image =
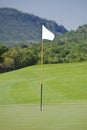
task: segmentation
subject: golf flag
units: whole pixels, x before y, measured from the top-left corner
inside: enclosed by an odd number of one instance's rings
[[[42,39],[52,40],[51,41],[55,38],[54,32],[53,34],[50,30],[48,30],[43,24],[42,26]]]
[[[42,26],[42,42],[41,55],[41,91],[40,96],[41,94],[40,98],[41,96],[40,101],[40,109],[42,112],[43,108],[43,66],[44,62],[43,59],[44,61],[43,56],[44,58],[43,50],[44,48],[43,43],[43,39],[51,40],[52,41],[53,40],[55,36],[54,33],[53,33],[49,30],[43,25]]]

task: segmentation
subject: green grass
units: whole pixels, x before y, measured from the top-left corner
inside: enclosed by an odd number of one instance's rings
[[[2,74],[0,74],[0,130],[87,130],[87,61],[82,63],[61,64],[49,65],[44,65],[44,79],[43,86],[44,84],[43,95],[43,104],[44,110],[40,111],[39,103],[40,101],[40,66],[33,66],[22,69],[15,71]]]
[[[44,111],[40,111],[38,106],[30,106],[26,105],[24,106],[19,105],[11,106],[4,106],[0,107],[0,130],[87,130],[87,105],[67,105],[61,104],[63,105],[44,106]]]
[[[51,104],[70,103],[87,103],[87,62],[84,62],[82,63],[61,64],[49,65],[44,65],[44,79],[43,100],[44,104]],[[16,71],[5,73],[0,75],[0,103],[1,105],[10,104],[39,104],[40,96],[40,66],[32,66],[30,67],[24,68]]]

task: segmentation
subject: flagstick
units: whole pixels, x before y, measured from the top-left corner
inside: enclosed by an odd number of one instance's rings
[[[53,40],[55,36],[54,33],[53,33],[49,30],[43,25],[42,26],[42,41],[41,54],[41,90],[40,95],[41,93],[40,100],[40,109],[42,112],[43,108],[43,67],[44,61],[43,63],[44,59],[43,61],[44,58],[43,53],[43,39],[51,40],[52,41]]]
[[[42,99],[43,95],[43,84],[41,84],[41,96],[40,107],[41,112],[43,109],[43,103],[42,105],[43,101],[42,103],[43,99],[42,101],[43,97]]]
[[[40,92],[41,90],[40,95],[41,95],[40,98],[40,109],[42,112],[43,108],[43,40],[42,38],[42,42],[41,53],[41,88]]]

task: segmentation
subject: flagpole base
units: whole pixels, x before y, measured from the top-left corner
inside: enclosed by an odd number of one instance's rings
[[[41,84],[41,91],[40,104],[40,111],[43,111],[43,84]]]

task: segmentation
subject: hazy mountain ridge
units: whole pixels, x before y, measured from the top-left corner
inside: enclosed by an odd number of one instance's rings
[[[70,42],[73,43],[71,42],[76,43],[81,43],[81,41],[86,43],[87,39],[87,24],[85,24],[83,25],[78,27],[78,29],[76,31],[72,30],[71,31],[67,33],[59,39],[61,39],[61,40],[66,42]]]
[[[16,43],[23,42],[28,44],[32,41],[41,41],[41,27],[43,23],[48,29],[49,29],[53,32],[54,32],[57,37],[62,35],[66,33],[67,32],[69,32],[64,27],[60,25],[60,26],[54,21],[43,19],[39,17],[32,14],[24,13],[15,9],[9,8],[0,8],[0,42],[5,43],[5,44],[8,43],[14,44]]]

